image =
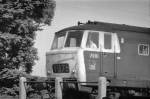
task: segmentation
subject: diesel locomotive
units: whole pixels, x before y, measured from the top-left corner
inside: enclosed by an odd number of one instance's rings
[[[79,25],[66,28],[56,32],[53,41],[50,51],[46,53],[46,64],[47,76],[53,78],[57,77],[61,77],[64,79],[73,79],[78,82],[97,82],[99,77],[104,75],[107,79],[109,92],[116,92],[123,95],[128,95],[149,96],[150,92],[150,34],[150,28],[143,27],[133,26],[122,24],[118,24],[102,22],[98,22],[94,21],[94,22],[89,21],[86,23],[82,23],[78,22]],[[87,84],[82,84],[85,86],[89,86],[95,88],[96,85],[92,84],[91,85]]]

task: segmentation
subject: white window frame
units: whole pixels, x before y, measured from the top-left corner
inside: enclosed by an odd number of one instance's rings
[[[63,48],[67,49],[67,48],[71,49],[69,48],[78,48],[76,47],[65,47],[66,42],[68,37],[69,32],[80,31],[84,32],[83,33],[83,34],[80,47],[82,48],[83,44],[82,46],[84,34],[85,31],[83,30],[68,30],[67,32],[66,30],[66,35],[64,41]]]
[[[114,44],[115,46],[113,39],[114,41],[113,33],[109,32],[104,32],[103,35],[103,45],[102,43],[103,48],[102,46],[104,52],[108,52],[113,53],[114,51]],[[111,49],[105,49],[104,46],[105,46],[104,37],[105,34],[111,35]]]
[[[86,30],[85,32],[85,36],[84,40],[85,40],[84,44],[84,48],[90,51],[100,51],[100,41],[101,37],[100,39],[101,35],[100,36],[99,31],[90,30]],[[87,48],[86,45],[88,38],[89,32],[97,32],[99,36],[99,42],[98,40],[99,45],[98,43],[98,48]]]
[[[90,51],[98,51],[102,52],[115,53],[120,53],[121,52],[120,48],[120,44],[118,38],[117,33],[108,32],[102,31],[87,30],[86,30],[84,34],[83,42],[82,45],[83,43],[83,48]],[[98,32],[99,34],[99,47],[96,49],[91,48],[87,48],[86,45],[89,31],[90,32]],[[111,35],[112,38],[111,41],[112,48],[110,49],[105,49],[104,46],[104,34],[107,34]]]
[[[54,35],[51,46],[51,50],[56,50],[64,48],[64,43],[65,45],[66,38],[68,34],[66,30],[66,33],[64,37],[64,40],[61,47],[60,48],[53,48],[53,43],[54,43],[56,38],[56,34]],[[58,45],[56,46],[58,47]]]

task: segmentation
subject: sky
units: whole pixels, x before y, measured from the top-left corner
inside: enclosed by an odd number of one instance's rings
[[[150,29],[150,0],[55,0],[56,2],[56,6],[55,13],[51,26],[47,26],[43,27],[43,31],[41,31],[37,32],[37,34],[35,42],[35,46],[38,50],[38,53],[39,59],[33,69],[33,75],[42,76],[46,76],[46,52],[50,51],[51,44],[54,36],[54,33],[60,30],[61,29],[71,26],[77,25],[78,20],[79,21],[82,22],[86,22],[89,20],[94,21],[98,21],[114,23],[131,25],[145,27],[149,27]]]

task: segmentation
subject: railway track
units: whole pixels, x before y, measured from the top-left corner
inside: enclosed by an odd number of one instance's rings
[[[102,89],[99,90],[100,87],[99,86],[100,83],[96,82],[84,82],[66,81],[61,81],[63,80],[57,81],[52,80],[50,81],[41,82],[33,81],[27,81],[23,82],[25,86],[26,93],[27,99],[31,99],[35,98],[40,99],[96,99],[100,96],[98,95],[101,94],[105,92],[98,92]],[[136,88],[116,87],[111,87],[107,86],[106,89],[107,90],[106,95],[103,99],[145,99],[150,99],[150,89],[140,89]],[[88,83],[95,84],[96,86],[92,88],[93,87],[85,86],[84,86],[80,83]],[[99,99],[101,99],[103,98],[98,98]],[[61,90],[61,95],[60,93]],[[62,95],[61,97],[59,96]]]

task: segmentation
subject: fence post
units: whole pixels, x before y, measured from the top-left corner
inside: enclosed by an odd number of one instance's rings
[[[106,97],[107,83],[107,81],[105,77],[99,77],[98,80],[98,99],[104,99],[102,98]]]
[[[26,82],[26,78],[24,77],[20,77],[19,86],[20,90],[19,91],[19,99],[26,99],[26,91],[24,82]]]
[[[58,77],[56,77],[55,84],[55,95],[56,99],[62,99],[62,92],[61,83],[59,83],[63,81],[62,78]]]

